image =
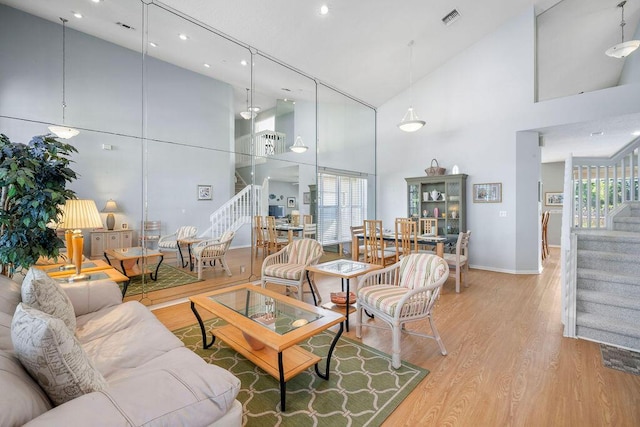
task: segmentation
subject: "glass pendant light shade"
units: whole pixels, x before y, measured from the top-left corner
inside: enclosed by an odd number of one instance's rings
[[[621,31],[621,42],[611,47],[604,52],[608,56],[619,59],[626,57],[640,47],[640,40],[632,40],[625,42],[624,39],[624,26],[627,24],[624,20],[624,7],[626,3],[626,0],[624,0],[617,5],[617,7],[621,8],[621,21],[620,25]]]
[[[73,137],[79,134],[79,131],[73,128],[62,126],[49,126],[48,128],[50,132],[54,134],[58,137],[64,139],[68,139]]]
[[[297,136],[297,137],[294,143],[290,148],[290,150],[296,153],[303,153],[307,151],[308,150],[308,146],[304,145],[304,144],[300,136]]]
[[[409,107],[401,122],[397,125],[400,129],[406,132],[414,132],[418,130],[424,126],[426,122],[419,119],[415,113],[412,107]]]
[[[630,41],[624,42],[613,46],[605,51],[606,55],[619,59],[626,57],[640,47],[640,40],[632,40]]]

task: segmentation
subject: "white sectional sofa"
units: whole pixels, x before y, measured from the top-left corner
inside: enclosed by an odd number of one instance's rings
[[[80,346],[93,366],[106,381],[100,390],[88,392],[56,406],[47,393],[24,367],[18,356],[19,345],[14,346],[16,330],[12,341],[12,320],[31,310],[31,306],[22,304],[21,285],[0,275],[0,391],[0,426],[66,426],[71,425],[112,426],[241,426],[242,408],[236,398],[240,385],[239,380],[226,370],[206,363],[165,328],[148,309],[138,302],[122,303],[120,289],[113,282],[89,282],[62,285],[63,293],[69,297],[75,313],[75,344]]]

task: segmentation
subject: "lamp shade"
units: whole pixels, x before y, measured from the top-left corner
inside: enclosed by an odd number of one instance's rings
[[[93,200],[85,199],[72,199],[66,201],[62,207],[63,213],[59,224],[62,228],[71,229],[96,228],[102,227],[102,221],[96,205]]]
[[[106,202],[105,206],[101,212],[106,213],[115,213],[119,212],[119,209],[115,201],[111,199],[110,199]]]

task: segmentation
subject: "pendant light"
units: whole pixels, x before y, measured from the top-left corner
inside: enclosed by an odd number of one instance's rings
[[[418,130],[426,124],[425,121],[420,120],[414,111],[411,104],[407,111],[402,120],[398,125],[400,129],[406,132],[413,132]],[[413,93],[412,92],[412,75],[413,45],[415,41],[411,40],[408,45],[410,49],[409,74],[409,78],[410,84],[409,91],[412,102]]]
[[[298,135],[294,143],[290,148],[290,150],[296,153],[303,153],[307,151],[308,150],[308,146],[304,145],[304,144],[301,137],[299,136]]]
[[[79,131],[73,128],[65,126],[65,111],[66,107],[65,88],[66,78],[65,80],[66,57],[65,53],[66,37],[66,23],[69,20],[60,17],[63,26],[62,49],[62,61],[63,65],[62,70],[62,126],[51,125],[47,128],[58,137],[64,139],[68,139],[79,134]]]
[[[624,5],[626,4],[626,0],[619,3],[617,7],[621,8],[621,21],[620,25],[621,29],[621,43],[617,44],[606,50],[606,55],[616,58],[620,59],[626,57],[640,47],[640,40],[632,40],[625,42],[624,39],[624,26],[627,24],[624,20]]]
[[[249,108],[249,88],[246,88],[246,111],[242,111],[240,114],[241,117],[246,120],[249,120],[256,117],[257,114]]]

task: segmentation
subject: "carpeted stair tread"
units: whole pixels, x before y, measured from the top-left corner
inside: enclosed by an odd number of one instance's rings
[[[582,240],[614,241],[619,241],[636,243],[640,243],[640,233],[630,231],[612,230],[594,230],[589,232],[583,232],[579,233],[579,239]],[[639,220],[640,224],[640,218],[636,218]]]
[[[634,216],[625,216],[623,217],[618,217],[614,218],[613,222],[629,223],[636,224],[640,224],[640,217]]]
[[[619,283],[631,285],[637,285],[640,291],[640,282],[637,276],[633,275],[617,274],[612,274],[612,273],[599,270],[584,268],[580,268],[577,272],[577,279],[587,279],[598,280],[604,283],[609,282]]]
[[[616,307],[636,310],[640,310],[640,299],[634,298],[629,298],[623,295],[618,295],[608,292],[581,289],[577,289],[577,300],[587,301],[589,302]]]
[[[605,261],[622,262],[626,262],[636,264],[639,259],[638,254],[630,253],[624,253],[604,251],[591,250],[583,249],[578,249],[578,257],[581,257],[591,259],[595,259]]]
[[[577,313],[576,318],[576,325],[580,326],[584,326],[589,328],[620,335],[624,335],[630,337],[640,340],[640,325],[634,322],[627,322],[623,320],[605,317],[588,313]]]

